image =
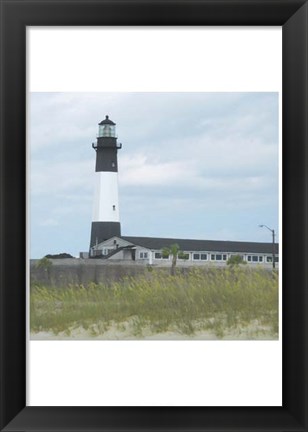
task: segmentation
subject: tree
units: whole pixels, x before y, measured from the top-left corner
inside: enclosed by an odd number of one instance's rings
[[[165,258],[168,258],[171,254],[172,258],[171,271],[171,275],[174,276],[175,274],[175,269],[177,261],[177,258],[183,259],[187,259],[187,254],[183,253],[180,249],[180,246],[177,244],[173,244],[168,247],[163,248],[162,252],[162,256]]]
[[[47,273],[48,280],[50,280],[51,273],[51,269],[52,265],[53,264],[51,260],[45,256],[39,260],[36,265],[36,267],[45,270],[43,271]]]
[[[46,270],[52,266],[52,261],[47,257],[45,256],[39,260],[36,265],[37,268],[41,268],[45,270]]]
[[[247,263],[246,262],[241,255],[233,255],[228,259],[227,264],[228,265],[232,266],[230,267],[239,266],[241,264],[242,264],[246,265]]]
[[[74,258],[71,254],[65,253],[60,253],[58,254],[48,254],[44,257],[51,259],[61,259],[70,258]]]

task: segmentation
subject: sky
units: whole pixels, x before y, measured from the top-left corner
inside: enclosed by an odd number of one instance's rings
[[[278,180],[279,154],[278,93],[154,93],[31,93],[29,110],[30,242],[30,258],[40,258],[46,255],[65,252],[75,256],[89,249],[95,179],[95,151],[91,148],[98,132],[98,123],[108,115],[116,124],[118,141],[123,147],[118,153],[119,197],[120,216],[122,235],[196,239],[271,242],[271,232],[257,225],[264,224],[278,232],[279,206]]]

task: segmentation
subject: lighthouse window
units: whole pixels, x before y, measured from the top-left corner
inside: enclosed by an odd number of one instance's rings
[[[114,204],[113,206],[113,210],[115,211],[116,210],[116,206]]]
[[[111,129],[110,125],[105,125],[103,129],[103,136],[107,137],[111,136]]]
[[[115,167],[115,162],[112,162],[111,165],[113,167]]]

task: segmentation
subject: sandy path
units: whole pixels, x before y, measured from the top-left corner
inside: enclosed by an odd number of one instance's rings
[[[41,331],[30,335],[31,340],[170,340],[260,340],[278,340],[278,335],[272,333],[269,326],[262,325],[256,320],[246,326],[229,329],[224,332],[223,336],[219,337],[213,330],[200,330],[191,335],[184,334],[174,329],[158,333],[153,333],[149,326],[147,326],[137,333],[133,325],[133,320],[119,324],[113,323],[106,329],[100,324],[92,326],[87,330],[80,326],[72,326],[68,332],[62,332],[55,334],[51,331]]]

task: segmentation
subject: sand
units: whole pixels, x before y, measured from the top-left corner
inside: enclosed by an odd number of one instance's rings
[[[252,321],[249,325],[232,328],[227,329],[218,335],[212,330],[202,329],[202,323],[194,323],[194,326],[201,328],[192,334],[186,334],[175,328],[168,329],[168,331],[160,332],[153,332],[149,325],[141,328],[136,328],[136,323],[133,316],[130,320],[122,323],[110,323],[107,329],[106,324],[102,323],[92,325],[87,329],[79,325],[71,326],[69,331],[56,334],[51,331],[42,331],[34,333],[30,333],[31,340],[170,340],[262,340],[278,340],[278,335],[273,333],[270,327],[261,324],[256,320]]]

